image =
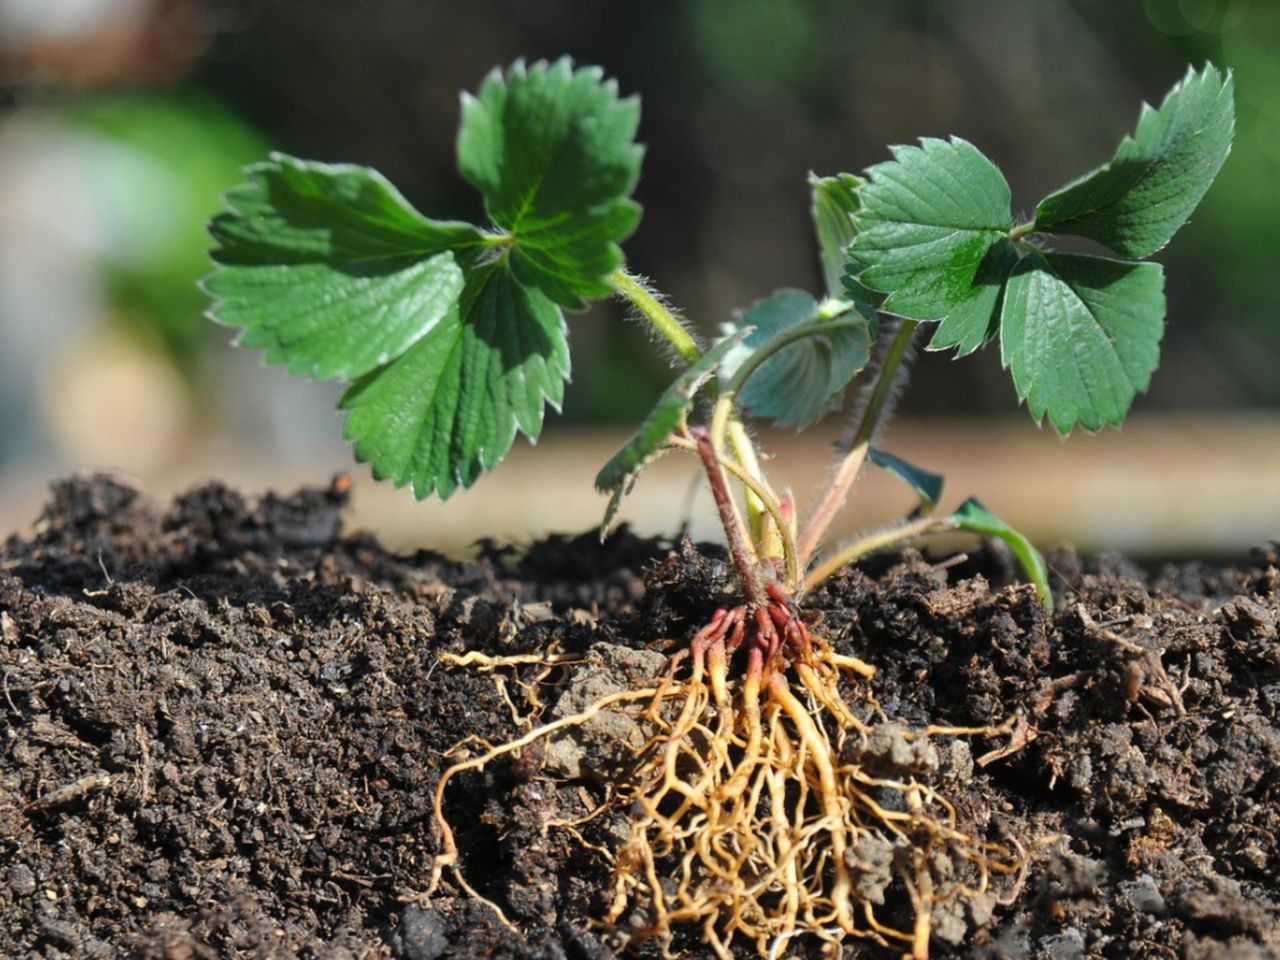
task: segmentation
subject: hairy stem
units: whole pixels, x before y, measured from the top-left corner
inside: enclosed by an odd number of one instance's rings
[[[894,381],[919,322],[903,318],[888,348],[871,395],[847,452],[838,467],[833,481],[822,500],[806,523],[797,540],[797,548],[801,565],[807,564],[818,544],[826,534],[835,516],[843,506],[864,464],[869,446],[892,392]]]
[[[744,361],[726,386],[721,389],[713,410],[710,427],[713,446],[719,455],[724,447],[726,435],[740,463],[756,477],[763,479],[754,450],[739,418],[735,416],[735,402],[738,394],[752,375],[769,359],[787,347],[806,337],[831,333],[850,328],[864,322],[860,320],[824,320],[801,325],[778,335],[755,351]],[[751,532],[761,555],[776,555],[765,535],[762,509],[764,505],[749,490],[746,497]],[[784,535],[779,529],[778,539]]]
[[[1015,226],[1009,231],[1007,235],[1009,239],[1015,242],[1035,232],[1037,223],[1033,220]]]
[[[897,543],[901,543],[934,532],[955,529],[955,524],[947,518],[927,517],[912,522],[887,528],[862,537],[826,558],[804,578],[804,591],[811,590],[842,567],[862,557]]]
[[[737,569],[746,599],[751,606],[758,608],[764,606],[767,600],[756,570],[756,558],[736,502],[730,492],[718,457],[706,428],[696,427],[690,430],[708,477],[714,498],[726,536],[728,549]]]
[[[768,492],[770,498],[776,505],[777,497],[766,481],[757,452],[741,420],[735,417],[731,421],[728,428],[728,441],[737,463],[741,465],[742,471]],[[766,536],[766,501],[744,479],[747,518],[751,536],[761,556],[777,556],[776,546],[770,542],[773,538]]]
[[[615,290],[638,310],[667,341],[686,364],[694,364],[701,355],[701,351],[691,335],[681,322],[642,281],[619,267],[609,275],[608,280]]]
[[[652,289],[637,277],[620,268],[609,275],[608,281],[620,295],[639,311],[671,346],[686,364],[694,364],[702,354],[700,349],[680,319],[666,307]],[[735,418],[730,426],[729,436],[735,458],[747,473],[768,488],[760,467],[758,455],[743,425]],[[758,540],[761,529],[761,503],[752,492],[747,492],[747,504],[752,533]],[[712,383],[710,390],[716,389]]]

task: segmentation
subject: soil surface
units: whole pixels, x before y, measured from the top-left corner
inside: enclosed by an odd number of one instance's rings
[[[220,485],[202,487],[163,507],[119,480],[94,475],[59,483],[32,533],[9,538],[0,553],[0,957],[353,957],[609,959],[617,941],[591,921],[604,910],[611,875],[604,855],[545,823],[580,816],[604,796],[595,775],[608,765],[588,747],[573,778],[551,776],[537,747],[454,778],[446,799],[468,879],[520,927],[514,934],[447,875],[430,899],[422,896],[439,840],[431,819],[433,789],[453,747],[470,737],[498,744],[527,730],[518,678],[444,665],[441,652],[527,653],[553,647],[591,662],[620,661],[619,648],[670,653],[706,621],[728,579],[716,550],[628,535],[545,540],[521,551],[486,544],[465,564],[424,552],[399,557],[340,527],[347,482],[253,502]],[[1000,740],[935,738],[962,826],[1031,854],[1026,870],[996,886],[982,907],[935,918],[934,957],[1264,958],[1280,956],[1280,578],[1274,544],[1235,570],[1183,565],[1146,573],[1118,559],[1051,555],[1058,612],[1050,616],[991,546],[958,563],[931,564],[911,551],[838,576],[806,602],[812,629],[879,668],[871,686],[886,715],[903,726],[1017,724]],[[606,850],[617,846],[618,824],[602,817],[583,828],[583,839]],[[571,667],[547,675],[542,699],[571,687]],[[846,940],[843,957],[891,955],[873,944]],[[672,945],[678,956],[709,956],[693,935]],[[786,956],[820,956],[818,945],[795,941]]]

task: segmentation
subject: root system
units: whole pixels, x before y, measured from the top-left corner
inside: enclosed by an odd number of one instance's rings
[[[457,866],[458,852],[443,813],[444,792],[453,777],[571,726],[585,724],[603,710],[631,707],[650,734],[609,800],[595,815],[611,808],[630,812],[629,836],[614,857],[612,902],[602,922],[620,939],[632,944],[654,938],[669,942],[680,925],[693,925],[719,957],[731,958],[735,939],[752,943],[761,957],[778,958],[792,939],[809,935],[835,944],[848,937],[867,938],[915,958],[927,958],[934,910],[951,900],[984,896],[992,873],[1016,873],[1021,859],[1006,848],[965,832],[952,804],[931,784],[907,770],[882,775],[869,748],[874,729],[888,722],[866,683],[875,671],[861,660],[839,654],[808,629],[788,595],[770,585],[766,605],[721,607],[652,687],[608,695],[582,712],[532,728],[521,737],[456,764],[440,777],[435,810],[445,849],[435,865],[434,886],[444,868]],[[1008,730],[986,727],[968,733],[997,734]],[[929,731],[905,737],[920,744]]]

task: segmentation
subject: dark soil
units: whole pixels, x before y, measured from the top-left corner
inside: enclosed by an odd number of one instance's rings
[[[202,487],[163,508],[123,483],[96,476],[61,483],[30,538],[11,537],[0,552],[0,955],[7,957],[203,957],[612,958],[609,938],[592,925],[609,887],[605,861],[544,821],[581,814],[601,793],[593,781],[555,782],[542,775],[536,750],[457,778],[448,795],[468,877],[523,928],[514,935],[446,880],[430,900],[420,898],[438,842],[431,823],[432,791],[450,748],[470,735],[501,743],[519,730],[492,676],[439,664],[440,651],[584,650],[601,643],[669,650],[709,616],[719,563],[678,545],[627,535],[546,540],[523,552],[482,545],[476,560],[459,564],[427,552],[395,557],[367,536],[341,534],[345,484],[252,502],[221,486]],[[978,759],[954,798],[963,824],[987,837],[1038,851],[989,919],[970,917],[963,946],[934,942],[937,957],[1280,957],[1280,574],[1274,547],[1237,569],[1173,566],[1148,575],[1120,561],[1051,556],[1060,603],[1051,618],[993,551],[956,565],[931,566],[913,552],[837,578],[809,601],[814,630],[879,667],[873,689],[888,715],[905,724],[982,725],[1022,717],[1014,741],[968,742]],[[882,949],[849,940],[843,956],[887,956]],[[675,946],[693,958],[708,954],[693,941]],[[611,824],[595,824],[593,837],[607,844]]]

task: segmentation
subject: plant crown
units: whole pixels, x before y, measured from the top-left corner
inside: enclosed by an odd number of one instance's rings
[[[1229,152],[1234,122],[1232,77],[1211,65],[1189,71],[1157,108],[1144,105],[1134,132],[1104,165],[1042,199],[1030,221],[1015,223],[1008,184],[995,165],[963,138],[926,138],[857,176],[809,177],[825,290],[821,298],[789,288],[755,303],[705,352],[646,284],[622,270],[621,243],[636,229],[641,209],[631,198],[644,152],[635,142],[640,105],[594,67],[576,67],[567,59],[492,71],[476,95],[463,95],[457,150],[459,170],[482,195],[489,220],[484,226],[425,218],[371,168],[303,161],[279,153],[250,169],[211,224],[216,270],[206,281],[215,322],[240,328],[238,341],[294,374],[349,382],[340,404],[357,460],[370,463],[375,477],[445,499],[500,463],[519,432],[536,439],[548,404],[559,410],[570,363],[564,312],[621,293],[670,341],[686,365],[634,438],[601,470],[596,486],[612,495],[608,516],[647,462],[666,450],[693,447],[686,421],[699,395],[717,402],[711,430],[718,456],[728,436],[726,466],[743,484],[754,546],[765,557],[793,545],[794,505],[768,488],[741,422],[742,413],[802,428],[840,406],[849,383],[869,365],[879,315],[890,317],[876,382],[852,444],[854,476],[864,458],[906,480],[920,496],[920,517],[929,514],[941,496],[942,480],[870,445],[891,383],[918,323],[934,324],[927,348],[966,355],[996,340],[1020,401],[1061,433],[1119,423],[1157,366],[1165,312],[1163,269],[1145,259],[1166,245],[1203,197]],[[1046,596],[1043,562],[1028,542],[972,500],[948,517],[911,532],[961,528],[1005,538]],[[1055,252],[1052,240],[1065,235],[1089,238],[1116,257]],[[829,518],[799,536],[802,563]]]

